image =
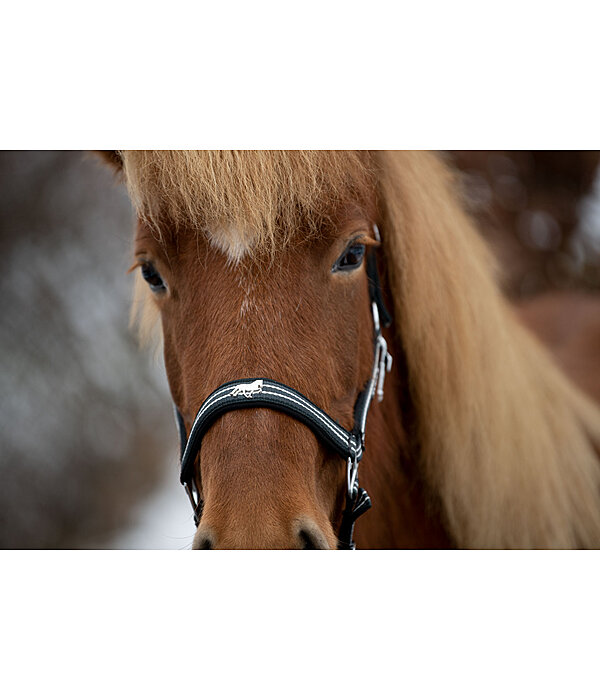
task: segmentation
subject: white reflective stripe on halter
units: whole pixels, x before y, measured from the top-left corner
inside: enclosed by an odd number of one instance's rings
[[[195,419],[184,449],[181,461],[181,481],[186,484],[187,474],[199,450],[204,435],[216,419],[226,412],[239,409],[263,407],[281,411],[302,422],[342,457],[360,461],[362,457],[363,447],[360,436],[343,428],[327,414],[301,394],[289,386],[264,378],[227,382],[213,392],[202,405]]]

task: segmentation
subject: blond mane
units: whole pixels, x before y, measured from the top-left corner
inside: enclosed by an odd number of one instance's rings
[[[436,155],[417,152],[162,152],[124,152],[124,169],[131,196],[140,216],[160,231],[166,221],[176,229],[187,227],[200,232],[222,227],[256,251],[275,252],[297,232],[315,236],[338,206],[352,200],[367,211],[376,191],[387,265],[394,302],[395,327],[406,356],[411,398],[417,420],[415,438],[422,470],[432,490],[440,496],[452,536],[461,547],[600,547],[600,411],[568,382],[539,343],[519,324],[498,290],[491,257],[457,197],[451,172]],[[146,333],[151,325],[151,313],[146,309]]]
[[[461,547],[600,547],[600,412],[561,374],[543,349],[519,323],[497,289],[491,257],[456,197],[451,174],[436,156],[426,153],[377,153],[387,258],[396,308],[397,326],[406,353],[412,399],[417,413],[418,437],[423,465],[430,484],[442,499],[452,533]]]

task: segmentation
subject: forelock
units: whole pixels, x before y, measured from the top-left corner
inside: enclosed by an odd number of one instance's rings
[[[318,236],[324,227],[334,223],[338,213],[351,204],[367,215],[372,215],[374,207],[375,173],[368,153],[357,151],[122,151],[124,170],[131,198],[139,216],[160,235],[188,230],[207,235],[220,247],[229,251],[273,254],[298,236]]]

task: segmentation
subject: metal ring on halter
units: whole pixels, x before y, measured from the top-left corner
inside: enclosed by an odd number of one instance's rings
[[[347,462],[347,497],[350,501],[354,501],[356,497],[358,489],[358,481],[357,477],[358,473],[358,462],[355,457],[353,458],[348,457]]]
[[[202,510],[203,503],[199,496],[199,495],[195,482],[191,486],[189,482],[184,484],[184,488],[187,495],[192,506],[193,512],[194,522],[196,526],[198,526],[201,518]]]

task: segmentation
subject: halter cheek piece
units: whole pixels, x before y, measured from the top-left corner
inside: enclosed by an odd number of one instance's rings
[[[354,426],[349,432],[298,391],[282,383],[266,378],[255,378],[231,381],[223,384],[210,394],[199,409],[188,438],[182,416],[175,406],[175,416],[180,438],[181,454],[180,479],[185,488],[193,508],[195,525],[199,524],[202,513],[203,504],[196,485],[194,465],[204,436],[213,423],[223,414],[232,410],[254,408],[268,408],[282,412],[303,423],[331,450],[347,461],[346,498],[338,539],[338,549],[355,549],[353,534],[355,520],[372,506],[367,492],[358,484],[358,465],[364,455],[366,419],[371,402],[375,394],[382,402],[385,374],[391,370],[392,359],[381,331],[381,326],[388,327],[392,320],[383,302],[374,249],[370,249],[367,258],[367,271],[374,331],[374,358],[371,376],[365,387],[358,395],[354,408]],[[374,230],[376,238],[380,241],[379,232],[375,225]]]

